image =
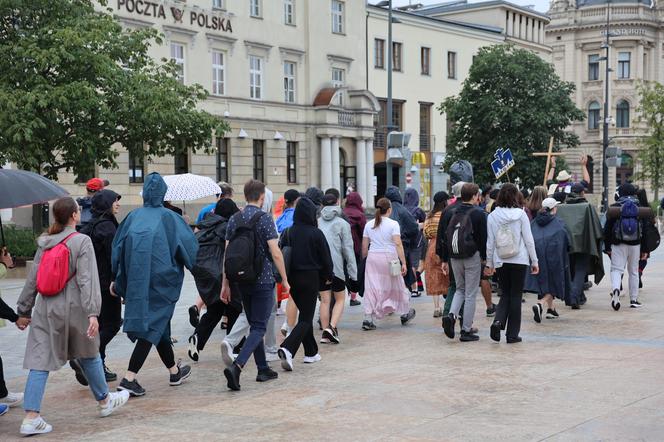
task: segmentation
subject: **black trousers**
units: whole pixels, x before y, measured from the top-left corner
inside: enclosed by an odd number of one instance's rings
[[[503,264],[503,266],[497,269],[498,280],[501,290],[501,294],[496,313],[495,320],[500,322],[502,327],[507,326],[506,336],[509,338],[515,338],[519,336],[521,323],[522,296],[526,273],[528,266],[517,264]]]
[[[146,340],[139,338],[137,341],[129,362],[128,370],[134,373],[138,373],[142,367],[152,347],[152,343]],[[166,368],[172,368],[175,364],[175,359],[172,345],[170,340],[162,340],[156,347],[159,355]]]
[[[288,279],[291,286],[291,297],[299,311],[298,322],[289,335],[284,341],[281,346],[289,351],[294,357],[301,344],[304,348],[305,356],[315,356],[318,352],[318,347],[313,332],[313,320],[318,296],[319,284],[319,275],[318,271],[297,271]]]
[[[106,355],[106,347],[117,334],[120,330],[122,324],[121,309],[122,309],[121,298],[113,296],[109,294],[102,293],[102,304],[99,317],[98,316],[100,341],[100,356],[103,362],[105,361]]]
[[[7,390],[4,378],[4,373],[3,368],[2,359],[0,356],[0,398],[5,398],[8,394],[8,390]]]
[[[199,351],[203,350],[212,333],[221,320],[224,315],[226,315],[228,320],[227,326],[227,330],[231,330],[238,317],[241,313],[231,305],[220,302],[216,302],[207,306],[207,311],[200,319],[199,325],[194,332],[197,336],[197,348]]]

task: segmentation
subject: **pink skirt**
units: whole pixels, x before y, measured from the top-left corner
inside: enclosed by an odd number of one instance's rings
[[[370,314],[379,319],[391,313],[396,313],[400,315],[408,313],[409,309],[410,293],[406,287],[402,276],[391,276],[389,269],[389,262],[399,258],[395,252],[372,252],[370,249],[367,259],[365,273],[365,286],[363,304],[365,314]]]

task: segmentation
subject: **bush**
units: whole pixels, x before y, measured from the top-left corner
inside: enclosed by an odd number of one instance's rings
[[[29,259],[33,258],[37,250],[36,239],[32,229],[19,228],[14,226],[3,226],[6,245],[9,252],[15,257],[20,257]]]

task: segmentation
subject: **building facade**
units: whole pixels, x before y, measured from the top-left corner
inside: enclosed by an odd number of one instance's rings
[[[566,155],[573,172],[580,176],[580,155],[589,155],[589,171],[592,177],[592,191],[597,199],[601,196],[603,121],[609,117],[610,124],[609,133],[611,146],[621,147],[623,151],[620,166],[609,169],[609,196],[616,186],[632,179],[633,174],[638,171],[637,155],[639,146],[639,138],[647,134],[649,128],[639,121],[636,110],[639,105],[637,87],[640,82],[664,82],[664,35],[661,30],[664,23],[664,9],[648,0],[621,0],[608,2],[601,0],[554,0],[549,13],[552,22],[545,28],[546,43],[552,46],[554,67],[561,78],[576,85],[574,100],[578,108],[583,109],[587,116],[586,121],[576,123],[570,128],[580,137],[581,145]],[[605,54],[604,44],[607,28],[607,11],[609,22],[610,37],[609,54],[609,114],[604,116]],[[648,188],[648,183],[640,182],[641,186]]]

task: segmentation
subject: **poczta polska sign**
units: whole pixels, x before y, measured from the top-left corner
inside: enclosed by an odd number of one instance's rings
[[[175,23],[183,23],[187,15],[184,10],[176,7],[166,7],[162,4],[147,0],[117,0],[117,9],[126,11],[126,12],[142,16],[166,19],[166,10],[170,10],[170,15],[172,16]],[[232,26],[230,18],[210,14],[204,11],[200,12],[192,10],[188,14],[188,21],[191,26],[196,25],[202,28],[233,33]]]

